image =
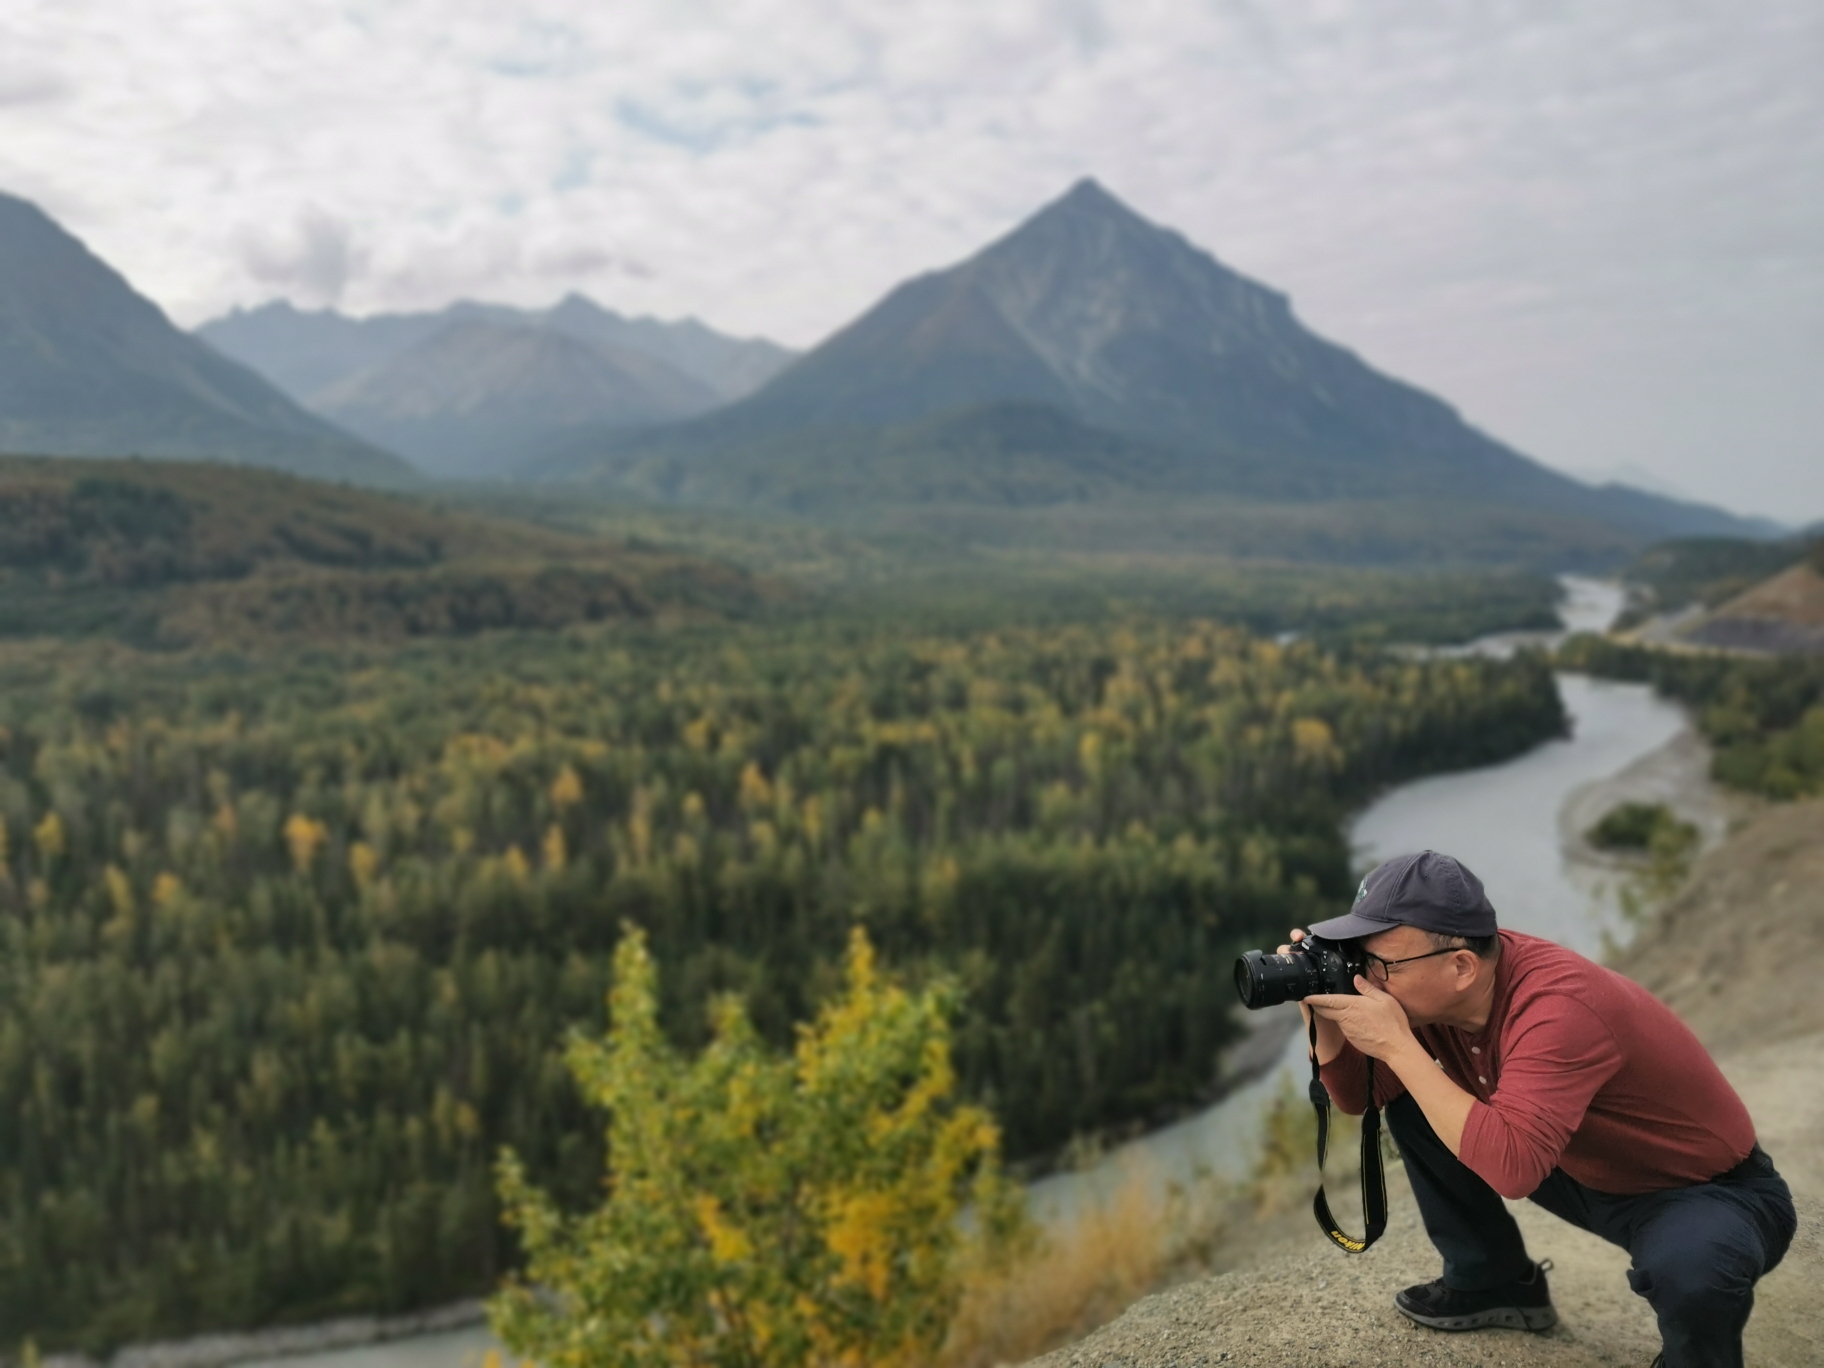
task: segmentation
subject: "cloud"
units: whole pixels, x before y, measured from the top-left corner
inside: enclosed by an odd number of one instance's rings
[[[72,91],[71,85],[63,76],[52,70],[13,65],[0,58],[0,107],[36,106],[54,103],[68,97]]]
[[[618,276],[639,280],[650,280],[653,276],[651,269],[638,261],[623,258],[588,244],[554,244],[530,254],[528,269],[535,274],[560,280],[576,282]]]
[[[1640,463],[1699,493],[1770,509],[1801,484],[1824,513],[1824,400],[1815,399],[1824,290],[1824,12],[1811,0],[1565,6],[1394,6],[1315,0],[1017,0],[890,5],[881,0],[528,1],[510,8],[474,0],[173,0],[152,10],[91,0],[17,0],[0,23],[0,52],[32,52],[31,71],[59,72],[57,115],[0,102],[0,181],[81,213],[70,226],[183,320],[291,291],[355,311],[436,306],[461,295],[542,304],[575,285],[614,305],[809,344],[903,278],[964,256],[1086,173],[1246,272],[1289,291],[1302,317],[1383,367],[1441,392],[1488,429],[1569,467]]]
[[[297,294],[310,303],[333,305],[340,301],[348,284],[364,267],[366,255],[352,243],[351,229],[343,222],[313,208],[302,211],[289,232],[276,237],[256,229],[244,229],[241,235],[241,259],[252,278],[285,294]]]

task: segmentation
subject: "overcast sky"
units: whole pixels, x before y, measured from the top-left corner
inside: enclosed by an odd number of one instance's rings
[[[1306,324],[1457,404],[1469,419],[1545,462],[1576,471],[1630,470],[1724,505],[1791,521],[1824,518],[1824,9],[1818,0],[1348,3],[1331,0],[944,0],[614,0],[610,3],[12,0],[0,12],[0,187],[36,200],[184,324],[277,296],[352,312],[435,307],[462,296],[544,304],[574,287],[621,311],[697,316],[720,328],[809,345],[905,276],[963,258],[1085,174],[1243,271],[1288,292]]]

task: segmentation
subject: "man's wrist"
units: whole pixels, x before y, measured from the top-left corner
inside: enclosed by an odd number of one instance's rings
[[[1410,1072],[1425,1069],[1436,1069],[1436,1062],[1415,1036],[1408,1036],[1406,1040],[1394,1049],[1384,1061],[1404,1082],[1411,1083]]]
[[[1347,1038],[1334,1023],[1320,1019],[1315,1043],[1318,1062],[1322,1065],[1326,1065],[1334,1061],[1343,1051],[1348,1044]]]

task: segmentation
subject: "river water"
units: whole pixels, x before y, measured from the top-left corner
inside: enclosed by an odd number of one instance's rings
[[[1641,686],[1560,674],[1557,682],[1571,722],[1571,733],[1498,765],[1431,777],[1394,788],[1367,807],[1350,826],[1351,842],[1363,867],[1404,851],[1429,847],[1456,855],[1482,878],[1503,926],[1548,937],[1588,954],[1599,954],[1606,939],[1626,935],[1611,881],[1570,857],[1563,838],[1561,816],[1578,792],[1659,752],[1688,728],[1685,715]],[[1066,1238],[1072,1225],[1138,1182],[1160,1193],[1191,1188],[1204,1179],[1243,1180],[1255,1162],[1263,1116],[1290,1079],[1303,1079],[1306,1067],[1302,1039],[1289,1038],[1278,1064],[1203,1112],[1112,1150],[1093,1166],[1040,1180],[1029,1189],[1034,1216]],[[483,1328],[414,1336],[358,1348],[260,1361],[256,1368],[475,1368],[495,1342]],[[1567,599],[1561,611],[1567,630],[1603,630],[1622,608],[1620,590],[1606,583],[1566,577]],[[1492,637],[1461,649],[1502,655],[1527,644],[1550,644],[1556,633]]]
[[[502,1368],[513,1368],[515,1361],[483,1325],[469,1328],[412,1335],[356,1347],[244,1362],[235,1368],[348,1368],[480,1368],[490,1351],[499,1351]]]

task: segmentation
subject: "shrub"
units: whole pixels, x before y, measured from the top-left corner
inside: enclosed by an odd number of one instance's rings
[[[503,1203],[528,1255],[525,1273],[491,1303],[493,1326],[514,1352],[552,1368],[655,1368],[659,1365],[907,1364],[926,1360],[942,1341],[961,1297],[966,1272],[1003,1263],[1020,1245],[1025,1222],[1018,1192],[999,1172],[997,1130],[985,1111],[955,1104],[947,1025],[953,998],[945,985],[915,993],[882,979],[864,934],[851,938],[844,989],[800,1034],[790,1056],[768,1050],[733,998],[719,1002],[712,1044],[693,1061],[672,1050],[658,1028],[656,973],[642,934],[630,928],[617,949],[606,1039],[575,1038],[568,1062],[585,1096],[609,1113],[606,1198],[596,1210],[568,1217],[529,1183],[511,1151],[499,1164]]]

